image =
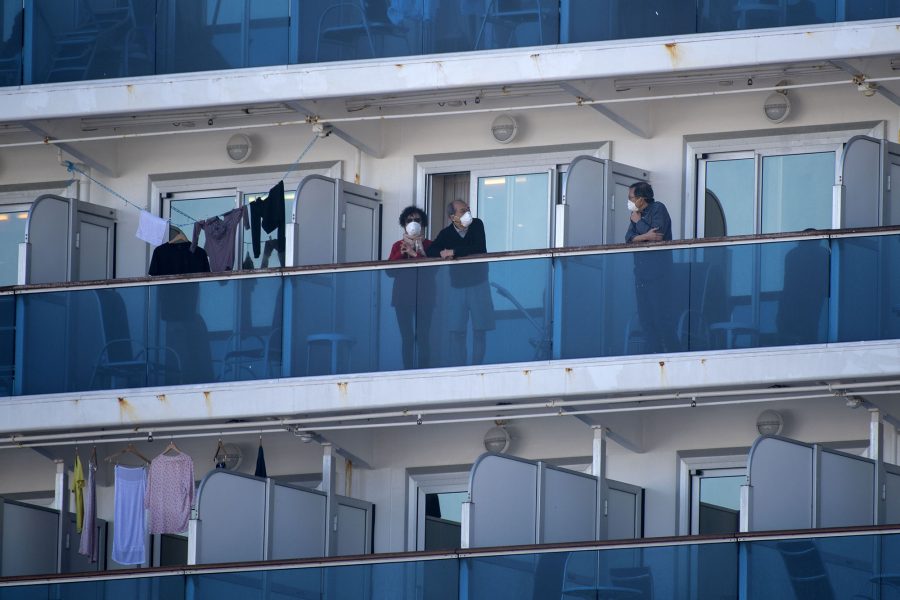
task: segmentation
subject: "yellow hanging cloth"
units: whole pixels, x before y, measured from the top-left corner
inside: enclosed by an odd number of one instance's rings
[[[70,488],[74,495],[76,520],[76,532],[81,533],[83,528],[84,514],[84,495],[85,479],[82,464],[79,455],[76,453],[73,472],[73,476]]]

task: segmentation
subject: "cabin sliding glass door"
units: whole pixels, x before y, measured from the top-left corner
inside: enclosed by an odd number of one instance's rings
[[[834,222],[833,191],[836,175],[837,148],[829,147],[812,152],[792,152],[785,150],[775,150],[705,154],[698,157],[698,179],[697,192],[698,204],[697,225],[698,237],[718,237],[800,231],[808,228],[827,229],[837,226]]]

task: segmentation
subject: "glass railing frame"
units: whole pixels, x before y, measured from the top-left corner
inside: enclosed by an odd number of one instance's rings
[[[0,588],[46,585],[61,585],[91,581],[110,581],[164,577],[185,577],[222,574],[232,574],[334,568],[339,567],[420,563],[454,560],[462,567],[463,561],[484,558],[579,552],[595,552],[728,544],[737,545],[738,550],[756,542],[829,539],[871,536],[877,537],[900,534],[900,525],[875,525],[871,526],[820,529],[744,532],[722,535],[697,535],[615,540],[481,548],[457,549],[449,551],[417,551],[301,559],[227,563],[208,565],[184,565],[173,567],[132,568],[91,572],[18,576],[0,578]]]
[[[152,291],[169,285],[252,280],[260,281],[278,277],[281,284],[281,298],[286,301],[288,284],[296,278],[320,275],[338,275],[357,272],[385,272],[403,269],[422,269],[479,263],[500,264],[536,260],[550,260],[548,269],[551,285],[556,279],[557,260],[581,256],[634,255],[644,252],[671,252],[706,248],[739,247],[751,246],[757,248],[770,244],[803,241],[827,240],[830,246],[833,240],[888,237],[900,234],[900,227],[834,230],[710,239],[682,240],[644,245],[621,244],[571,248],[555,248],[487,254],[450,261],[438,259],[424,259],[409,261],[378,261],[337,265],[330,264],[211,274],[156,277],[139,277],[126,279],[8,287],[0,288],[0,297],[26,297],[31,295],[109,289],[147,288],[148,297],[152,296]],[[292,375],[282,363],[282,373],[274,378],[314,376],[310,373]],[[555,311],[556,293],[550,293],[547,309],[552,315]],[[59,392],[32,392],[45,393],[89,392],[94,390],[119,389],[106,387],[81,390],[66,390]],[[288,325],[287,306],[285,303],[280,320],[281,330]],[[377,373],[396,369],[378,369],[349,371],[355,373]],[[556,337],[558,326],[550,319],[550,332]],[[20,331],[15,331],[16,349],[20,347]],[[568,359],[553,353],[547,360]],[[504,361],[482,364],[510,364],[523,361]],[[760,343],[759,348],[777,347]],[[610,356],[622,356],[637,355],[625,353]],[[253,376],[254,380],[273,378]],[[203,383],[217,383],[217,379]],[[828,343],[835,340],[829,339],[821,343]]]

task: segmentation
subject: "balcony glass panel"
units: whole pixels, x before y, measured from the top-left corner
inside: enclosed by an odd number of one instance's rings
[[[900,3],[877,0],[593,0],[199,0],[25,0],[4,0],[0,0],[0,86],[278,65],[364,59],[612,40],[900,17]]]
[[[365,269],[157,283],[144,285],[20,293],[0,297],[0,391],[20,395],[363,372],[583,358],[877,340],[900,338],[900,234],[728,243],[530,258],[497,258],[486,261],[451,261]]]
[[[18,296],[17,310],[20,314],[20,324],[23,330],[21,368],[17,369],[16,389],[23,394],[36,394],[163,385],[168,381],[160,348],[147,349],[147,296],[146,286],[89,290],[65,291]]]
[[[900,238],[893,236],[881,237],[851,237],[832,240],[832,272],[831,279],[833,335],[835,341],[841,342],[892,339],[900,337],[900,282],[897,275],[900,264]]]
[[[154,61],[155,8],[153,3],[130,0],[74,0],[63,2],[56,0],[33,0],[25,5],[33,10],[30,21],[32,58],[29,72],[25,74],[25,83],[40,83],[88,80],[153,74],[157,72]]]
[[[21,0],[0,0],[0,86],[13,86],[22,84],[22,52],[24,41],[24,10]]]
[[[233,572],[201,572],[158,575],[132,579],[89,579],[64,583],[0,587],[0,600],[35,600],[87,598],[140,598],[148,600],[275,600],[285,598],[314,598],[325,600],[372,598],[454,599],[587,598],[615,599],[640,598],[700,598],[766,600],[774,598],[835,599],[895,598],[900,588],[900,576],[894,567],[900,559],[900,534],[879,534],[734,541],[730,539],[705,543],[611,548],[473,556],[377,563],[378,557],[362,564]]]
[[[148,336],[152,347],[163,349],[159,354],[163,363],[162,371],[169,385],[221,381],[251,380],[280,376],[282,336],[281,279],[276,277],[256,278],[170,284],[150,287]]]
[[[892,566],[891,558],[897,559],[897,535],[880,536],[855,536],[826,538],[759,541],[747,545],[747,599],[762,599],[791,596],[798,598],[889,598],[898,591],[896,585],[899,581]]]
[[[157,21],[156,38],[158,73],[170,73],[289,64],[289,36],[290,4],[287,0],[262,2],[249,0],[157,0]]]
[[[461,560],[461,568],[467,572],[469,599],[512,598],[737,598],[738,549],[736,544],[718,544],[633,548],[466,558]]]
[[[574,358],[614,356],[688,350],[687,344],[680,339],[677,330],[682,317],[689,314],[690,260],[692,250],[655,250],[566,257],[556,259],[554,309],[561,339],[553,358]]]
[[[457,366],[540,360],[549,359],[552,341],[551,314],[551,259],[530,259],[513,261],[472,263],[451,263],[437,267],[419,269],[417,298],[421,299],[416,309],[417,322],[430,330],[426,339],[418,340],[419,345],[428,347],[420,349],[421,367]]]
[[[15,310],[16,300],[14,296],[0,296],[0,396],[11,395],[14,389],[15,367]]]

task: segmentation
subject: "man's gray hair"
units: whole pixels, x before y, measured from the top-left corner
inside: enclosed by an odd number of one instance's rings
[[[464,200],[460,199],[456,199],[447,205],[447,217],[453,217],[456,211],[455,206],[454,206],[457,202],[461,203],[466,204]]]

